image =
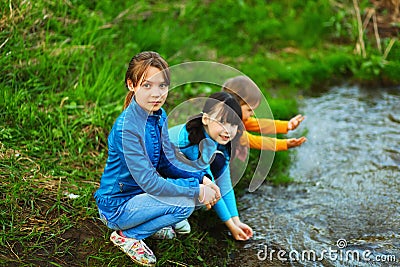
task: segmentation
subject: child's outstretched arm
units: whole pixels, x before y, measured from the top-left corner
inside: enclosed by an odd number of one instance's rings
[[[276,120],[262,118],[260,119],[252,117],[251,117],[244,121],[245,130],[253,132],[258,132],[262,134],[272,134],[279,133],[286,134],[288,131],[288,121]]]
[[[288,131],[295,130],[305,118],[305,117],[299,114],[294,117],[288,121],[280,120],[275,120],[267,119],[263,118],[259,119],[252,117],[244,121],[245,129],[249,131],[258,132],[262,134],[273,134],[277,133],[286,134]]]
[[[301,145],[308,140],[304,137],[287,139],[280,139],[264,136],[254,135],[250,133],[244,132],[240,140],[240,145],[244,146],[248,146],[253,149],[263,150],[278,151],[285,151],[290,148],[296,147]]]
[[[284,151],[288,149],[287,139],[280,139],[264,136],[254,135],[248,132],[244,132],[240,139],[240,145],[247,146],[247,144],[250,148],[255,149],[261,150],[280,151]]]

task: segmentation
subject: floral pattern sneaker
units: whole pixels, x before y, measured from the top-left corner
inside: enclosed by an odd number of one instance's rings
[[[147,246],[142,240],[137,240],[132,238],[124,237],[118,234],[116,230],[110,235],[110,240],[125,253],[131,258],[134,262],[143,266],[155,266],[156,258],[152,251]]]
[[[150,237],[150,238],[155,239],[174,239],[176,237],[176,233],[175,232],[171,226],[167,226],[169,227],[165,227],[159,230],[151,236]]]

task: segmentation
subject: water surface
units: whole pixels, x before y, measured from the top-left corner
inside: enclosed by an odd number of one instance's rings
[[[234,261],[241,266],[400,266],[400,97],[400,88],[390,89],[363,89],[356,87],[346,88],[334,88],[319,95],[305,98],[301,103],[301,111],[306,117],[300,128],[293,132],[291,136],[298,136],[307,130],[308,142],[293,152],[293,163],[289,173],[296,181],[288,186],[273,187],[265,184],[254,193],[248,193],[239,200],[242,220],[252,226],[256,234],[252,241],[244,244]],[[281,250],[280,255],[283,262],[279,261],[277,253]]]

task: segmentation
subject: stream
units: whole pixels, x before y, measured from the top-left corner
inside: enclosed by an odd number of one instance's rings
[[[287,137],[301,136],[305,131],[308,140],[302,147],[291,149],[292,163],[289,174],[295,181],[287,186],[272,186],[265,183],[253,193],[247,193],[238,200],[242,221],[250,225],[255,233],[251,241],[239,244],[240,250],[232,256],[231,266],[400,266],[400,88],[384,89],[367,89],[355,87],[335,87],[327,91],[309,96],[300,101],[300,112],[307,117],[298,128]]]

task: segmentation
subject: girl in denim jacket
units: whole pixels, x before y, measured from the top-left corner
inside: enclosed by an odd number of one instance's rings
[[[248,240],[253,234],[252,229],[246,224],[241,222],[236,204],[235,195],[232,186],[229,166],[231,151],[235,151],[233,146],[240,140],[241,133],[244,128],[241,120],[242,116],[241,107],[235,98],[231,95],[225,92],[219,92],[211,95],[206,101],[201,113],[190,118],[186,124],[179,125],[174,127],[169,130],[171,141],[183,153],[193,166],[205,170],[212,178],[219,187],[222,197],[213,207],[222,221],[224,222],[236,240]]]
[[[108,138],[108,157],[99,188],[94,195],[102,221],[111,229],[115,230],[111,235],[110,240],[123,251],[136,263],[146,266],[154,266],[157,258],[142,240],[148,237],[163,238],[173,238],[175,233],[172,227],[190,216],[197,201],[209,206],[214,205],[220,197],[219,188],[206,177],[204,172],[189,166],[176,159],[173,148],[169,140],[166,114],[162,107],[166,99],[170,82],[170,75],[167,62],[157,53],[153,52],[142,52],[132,58],[125,76],[125,83],[129,91],[126,97],[123,112],[116,120]]]

